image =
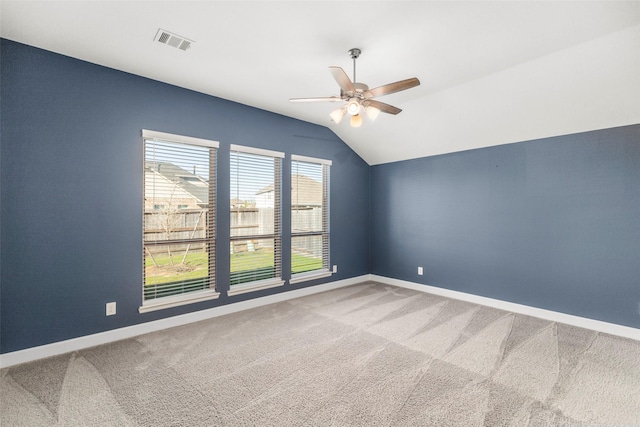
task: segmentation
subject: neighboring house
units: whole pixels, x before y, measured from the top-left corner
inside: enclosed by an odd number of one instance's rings
[[[322,184],[304,175],[293,175],[291,183],[291,192],[292,196],[291,205],[292,209],[301,209],[318,207],[322,207]],[[256,192],[256,207],[274,207],[274,185],[272,184]]]
[[[209,189],[208,182],[199,176],[168,162],[158,162],[146,161],[144,175],[145,181],[144,221],[145,227],[144,235],[147,242],[171,239],[186,239],[204,237],[206,233],[206,211],[209,201]],[[193,250],[203,249],[202,245],[172,245],[172,250],[181,250],[185,248]],[[148,251],[156,253],[166,251],[166,247],[152,247],[147,247]]]
[[[305,175],[292,175],[291,188],[291,227],[292,232],[305,232],[322,230],[322,214],[323,192],[321,183]],[[256,195],[256,206],[259,208],[273,208],[274,185],[269,185],[259,191]],[[306,243],[299,240],[298,245],[314,246],[311,242]]]
[[[161,162],[145,162],[145,184],[147,191],[145,201],[145,211],[171,210],[186,209],[202,209],[208,206],[209,183],[201,177],[171,163]]]
[[[231,199],[231,223],[232,235],[268,234],[273,233],[274,197],[274,185],[270,184],[257,192],[255,196],[255,206],[246,206],[245,202],[235,199]],[[322,225],[322,184],[304,175],[293,175],[291,184],[292,198],[292,231],[304,231],[315,230]]]

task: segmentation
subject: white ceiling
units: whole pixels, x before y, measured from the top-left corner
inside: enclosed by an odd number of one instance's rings
[[[165,1],[0,1],[1,37],[329,127],[370,165],[640,122],[640,2],[598,1],[469,1]],[[332,103],[289,103],[288,98],[338,95],[339,89],[326,67],[340,65],[351,77],[353,64],[346,51],[356,46],[364,51],[357,63],[357,80],[373,87],[415,76],[421,80],[421,86],[377,99],[405,110],[397,116],[382,114],[374,123],[366,121],[361,128],[351,128],[347,120],[335,125],[327,115],[337,106]],[[159,27],[195,41],[186,53],[153,41]]]

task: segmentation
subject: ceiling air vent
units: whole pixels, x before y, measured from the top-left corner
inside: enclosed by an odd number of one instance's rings
[[[190,48],[193,41],[180,36],[174,34],[162,29],[159,29],[154,39],[154,40],[159,42],[179,49],[185,51]]]

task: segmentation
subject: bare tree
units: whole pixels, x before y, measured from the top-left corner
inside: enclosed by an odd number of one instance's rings
[[[182,221],[182,216],[179,212],[179,207],[175,200],[175,193],[178,186],[177,178],[175,181],[174,179],[170,195],[166,202],[158,213],[159,224],[161,227],[167,241],[172,239],[172,233],[174,233]],[[167,251],[170,265],[174,267],[173,256],[171,250],[171,245],[167,245]]]

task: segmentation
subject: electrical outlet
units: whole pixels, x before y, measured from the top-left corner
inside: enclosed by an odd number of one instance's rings
[[[333,271],[333,273],[337,273],[338,269],[338,266],[337,265],[333,265],[332,273]]]
[[[423,267],[419,266],[418,269],[418,275],[423,275]]]
[[[106,303],[106,316],[116,315],[116,302],[108,302],[110,303]]]

